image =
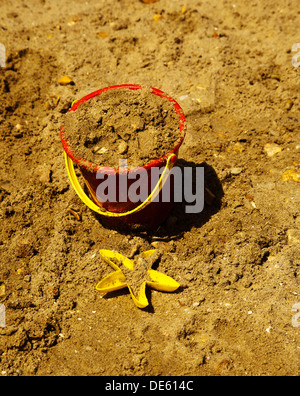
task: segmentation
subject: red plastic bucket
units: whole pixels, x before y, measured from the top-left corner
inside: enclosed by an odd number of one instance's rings
[[[72,168],[74,163],[77,165],[82,175],[93,200],[99,210],[92,204],[88,205],[94,210],[98,212],[107,225],[111,227],[116,228],[125,224],[130,226],[137,225],[141,226],[146,229],[150,229],[157,228],[169,215],[173,205],[172,192],[171,186],[170,202],[164,202],[160,199],[156,202],[151,202],[146,205],[142,205],[132,202],[128,199],[114,202],[100,202],[97,198],[96,194],[97,188],[103,181],[96,177],[98,171],[109,176],[113,171],[118,179],[122,171],[118,169],[114,170],[108,166],[107,167],[99,166],[79,157],[73,150],[66,138],[63,125],[60,132],[62,144],[65,152],[66,163],[70,180],[75,174]],[[155,88],[151,88],[152,93],[165,99],[174,105],[174,110],[178,116],[179,130],[179,135],[174,148],[160,158],[151,161],[143,165],[143,169],[147,171],[148,177],[148,187],[151,188],[151,179],[150,174],[153,167],[164,168],[171,161],[173,166],[175,165],[180,147],[184,139],[186,132],[186,123],[185,116],[181,107],[175,100],[165,93]],[[69,111],[75,111],[83,103],[109,90],[118,89],[129,89],[133,90],[146,89],[150,89],[139,85],[117,85],[101,89],[90,94],[75,102]],[[83,191],[77,182],[72,184],[77,193],[86,204],[90,199],[85,199]],[[128,168],[128,173],[138,172],[138,168]],[[128,189],[135,179],[132,179],[128,181]],[[120,184],[117,182],[116,187]]]

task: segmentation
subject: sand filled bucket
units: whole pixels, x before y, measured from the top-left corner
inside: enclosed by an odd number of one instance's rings
[[[160,90],[136,85],[118,85],[104,88],[94,92],[73,103],[61,128],[61,139],[65,154],[65,162],[69,178],[77,194],[88,207],[98,213],[106,225],[115,228],[124,225],[132,227],[136,225],[146,229],[157,228],[169,215],[173,205],[174,184],[169,183],[170,199],[165,201],[161,198],[162,190],[169,179],[169,174],[177,159],[179,149],[184,139],[186,131],[186,123],[183,111],[175,100]],[[74,163],[78,167],[92,199],[90,199],[79,182],[74,167]]]

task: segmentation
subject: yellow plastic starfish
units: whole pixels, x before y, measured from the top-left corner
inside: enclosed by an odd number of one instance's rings
[[[144,308],[149,305],[149,303],[145,293],[147,285],[156,290],[170,292],[175,291],[180,285],[180,284],[168,276],[158,271],[151,269],[152,262],[149,266],[147,261],[151,261],[151,256],[157,252],[156,248],[142,253],[137,260],[131,260],[121,254],[110,250],[100,249],[100,255],[115,271],[104,278],[97,285],[95,289],[102,293],[106,293],[128,287],[133,300],[137,307]]]

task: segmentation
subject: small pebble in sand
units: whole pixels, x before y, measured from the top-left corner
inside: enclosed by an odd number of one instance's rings
[[[231,175],[239,175],[243,170],[243,169],[239,167],[235,167],[230,170]]]
[[[271,157],[278,153],[282,151],[282,148],[278,145],[274,143],[267,143],[264,147],[264,151],[266,152],[269,157]]]
[[[74,83],[71,77],[70,77],[66,75],[67,76],[64,76],[58,80],[58,84],[63,86],[68,85],[73,85]]]
[[[123,154],[127,152],[128,147],[127,143],[123,140],[122,140],[119,145],[118,148],[118,150],[119,154]]]

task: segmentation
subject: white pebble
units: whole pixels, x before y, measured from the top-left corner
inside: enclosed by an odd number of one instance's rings
[[[237,167],[235,167],[231,169],[230,172],[232,175],[239,175],[243,170],[244,169]]]

